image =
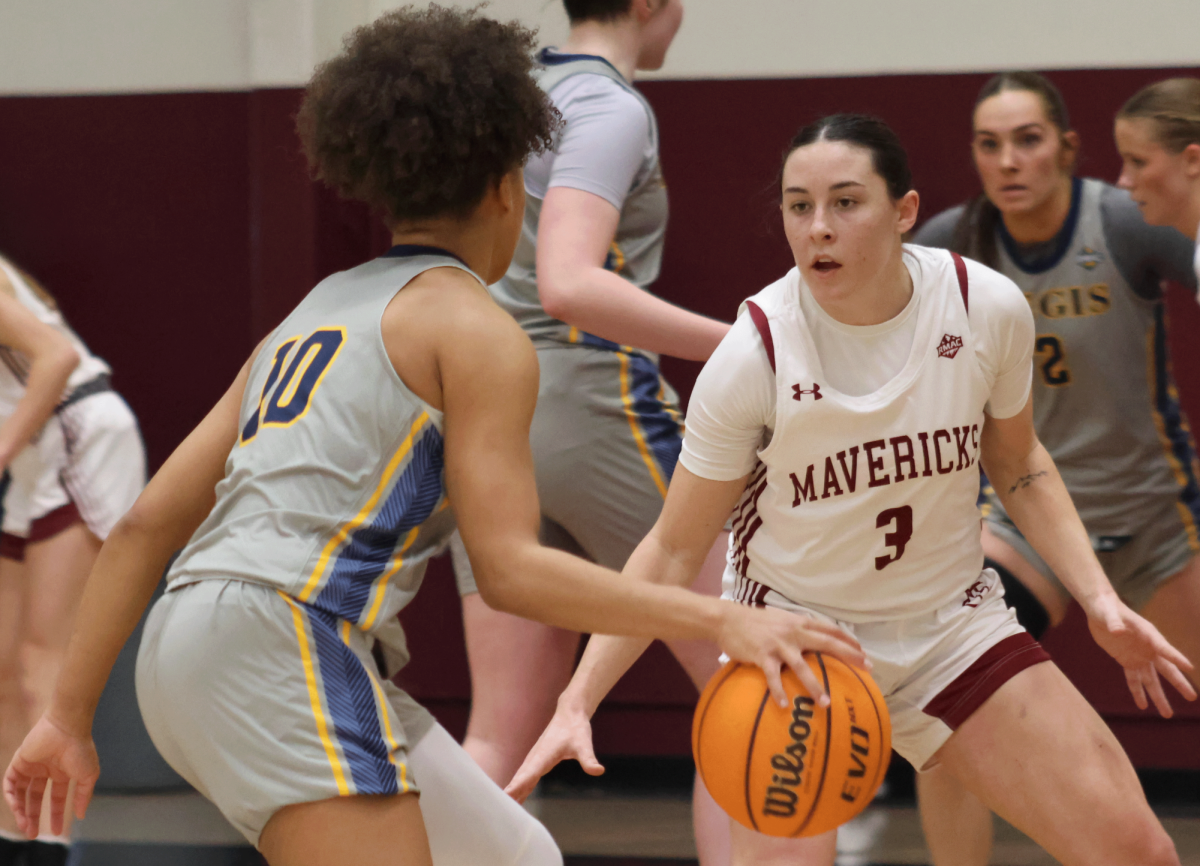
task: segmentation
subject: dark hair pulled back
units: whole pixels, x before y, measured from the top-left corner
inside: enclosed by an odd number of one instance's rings
[[[628,14],[632,7],[632,0],[564,0],[564,5],[569,19],[572,24],[590,20],[599,21],[610,21],[618,19]]]
[[[783,166],[795,151],[818,141],[843,142],[870,151],[873,169],[884,180],[890,197],[894,200],[901,198],[912,189],[912,178],[906,152],[894,131],[882,119],[862,114],[842,113],[824,117],[802,128],[794,137],[783,154],[778,187],[782,187]]]
[[[504,24],[471,11],[431,5],[423,10],[410,6],[389,12],[346,36],[342,53],[317,67],[297,116],[297,129],[313,174],[344,196],[364,202],[384,212],[390,223],[444,216],[468,217],[490,189],[531,154],[549,148],[562,120],[532,76],[536,34],[514,22]]]
[[[998,266],[999,260],[996,235],[1001,217],[999,210],[982,191],[977,197],[967,203],[955,229],[950,245],[952,250],[994,268]],[[1060,91],[1049,79],[1039,73],[1031,71],[1010,71],[997,74],[985,83],[974,104],[975,108],[991,97],[1006,91],[1020,91],[1033,93],[1038,97],[1048,120],[1058,129],[1060,136],[1071,129],[1068,109]]]

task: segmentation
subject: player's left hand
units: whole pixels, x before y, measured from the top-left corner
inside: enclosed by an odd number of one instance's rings
[[[1171,718],[1173,710],[1163,688],[1160,676],[1166,679],[1189,701],[1196,699],[1197,693],[1184,673],[1193,671],[1193,664],[1164,638],[1154,625],[1133,611],[1113,594],[1094,602],[1088,608],[1088,622],[1091,633],[1098,644],[1124,668],[1126,680],[1138,709],[1148,709],[1150,699],[1163,717]]]

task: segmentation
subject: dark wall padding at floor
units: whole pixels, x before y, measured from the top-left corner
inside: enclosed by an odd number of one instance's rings
[[[114,366],[116,385],[138,413],[154,469],[218,399],[254,347],[319,278],[385,250],[388,234],[365,208],[344,202],[309,180],[291,123],[301,92],[289,89],[234,93],[0,98],[0,251],[40,277],[59,299],[69,319],[90,346]],[[908,147],[925,217],[979,192],[968,152],[971,106],[985,75],[914,75],[824,79],[652,82],[642,87],[658,113],[671,210],[663,275],[655,289],[670,301],[729,320],[741,300],[777,278],[792,264],[778,224],[774,183],[784,145],[802,125],[827,112],[866,110],[890,122]],[[1200,712],[1186,707],[1180,720],[1165,724],[1135,709],[1114,663],[1097,653],[1078,614],[1045,641],[1053,655],[1115,727],[1137,762],[1146,765],[1200,767]],[[625,680],[597,718],[597,748],[607,753],[666,753],[687,751],[692,688],[674,662],[657,646]],[[460,615],[448,567],[440,561],[430,569],[428,585],[406,615],[415,657],[404,679],[458,732],[466,720],[468,681]],[[1200,70],[1140,70],[1054,72],[1084,143],[1080,173],[1115,180],[1119,164],[1111,139],[1112,114],[1129,95],[1149,81]],[[1200,364],[1189,350],[1200,325],[1200,308],[1184,292],[1169,295],[1176,377],[1185,406],[1200,413]],[[685,399],[700,365],[666,359],[663,367]]]

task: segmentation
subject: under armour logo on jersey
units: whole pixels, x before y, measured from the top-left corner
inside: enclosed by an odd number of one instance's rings
[[[945,334],[938,348],[938,353],[939,357],[954,358],[958,352],[963,346],[963,341],[961,337]]]
[[[823,396],[820,392],[820,385],[814,382],[812,389],[802,389],[800,384],[793,385],[794,396],[793,399],[797,401],[802,401],[803,395],[808,394],[813,395],[814,400],[820,400]]]

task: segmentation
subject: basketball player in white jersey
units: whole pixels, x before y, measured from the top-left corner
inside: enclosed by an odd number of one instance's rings
[[[0,447],[0,514],[0,762],[5,765],[49,702],[51,688],[62,662],[83,586],[103,540],[121,515],[130,507],[144,484],[145,461],[135,419],[126,404],[111,388],[107,364],[92,354],[65,322],[52,297],[30,277],[0,257]],[[8,809],[0,810],[0,866],[20,861],[41,864],[66,863],[66,838],[50,838],[46,827],[38,842],[25,841]]]
[[[168,575],[168,589],[149,617],[138,660],[138,700],[153,741],[172,766],[214,802],[272,865],[445,866],[561,866],[561,856],[546,830],[497,787],[424,709],[380,676],[370,651],[376,638],[402,646],[396,615],[418,590],[428,558],[443,548],[456,521],[486,602],[498,609],[575,630],[716,641],[729,655],[761,663],[782,699],[780,664],[803,668],[802,650],[826,647],[852,663],[866,664],[855,642],[827,624],[777,611],[755,611],[680,589],[638,582],[537,543],[539,517],[528,431],[537,392],[537,364],[530,341],[485,290],[507,269],[523,223],[522,163],[550,143],[557,120],[532,75],[534,34],[466,11],[433,6],[393,11],[349,36],[342,53],[316,71],[298,116],[301,139],[318,175],[335,188],[385,211],[396,244],[386,255],[321,282],[259,347],[220,402],[168,460],[105,544],[84,593],[89,616],[79,623],[49,708],[10,763],[3,790],[24,829],[36,825],[47,781],[51,781],[51,823],[61,824],[69,780],[77,783],[73,806],[81,815],[99,772],[89,733],[98,697],[118,651],[142,613],[172,550],[186,545]]]
[[[1194,698],[1184,673],[1191,664],[1114,595],[1053,464],[1033,432],[1029,397],[1033,326],[1028,304],[1008,278],[949,253],[900,243],[917,217],[918,201],[900,142],[880,120],[840,114],[808,126],[792,141],[781,176],[784,228],[798,267],[754,297],[696,381],[682,457],[659,522],[630,560],[626,573],[657,583],[687,584],[732,506],[735,524],[726,573],[726,595],[740,602],[809,613],[844,628],[861,642],[891,712],[894,748],[920,770],[941,764],[979,797],[1068,866],[1179,865],[1174,847],[1146,803],[1132,767],[1112,734],[1005,606],[997,574],[984,569],[976,502],[979,465],[985,465],[1009,513],[1086,609],[1095,638],[1123,665],[1136,701],[1167,707],[1160,675]],[[646,642],[603,637],[591,643],[552,723],[509,788],[519,798],[559,759],[574,758],[596,773],[588,717],[602,696],[643,649]],[[824,863],[833,863],[835,832],[807,843],[769,838],[733,824],[734,864],[817,863],[813,845],[825,842]]]
[[[539,52],[538,82],[563,117],[563,130],[552,150],[532,158],[525,168],[525,225],[511,267],[490,291],[535,343],[540,370],[539,397],[531,431],[544,543],[585,556],[609,568],[620,569],[657,519],[681,446],[684,419],[675,392],[659,371],[659,353],[704,362],[730,327],[657,298],[652,290],[661,268],[668,212],[668,191],[659,157],[659,133],[653,109],[632,83],[638,70],[660,69],[683,16],[681,0],[563,0],[572,27],[564,45]],[[505,786],[552,716],[556,698],[572,676],[580,635],[491,610],[478,595],[462,545],[451,541],[471,672],[471,712],[464,746],[496,783]],[[725,866],[729,852],[725,816],[700,785],[695,785],[694,822],[701,864]],[[717,669],[717,655],[710,645],[670,641],[668,647],[700,690]],[[692,589],[715,596],[719,594],[723,545],[717,548]]]
[[[1128,193],[1100,180],[1074,177],[1079,142],[1061,94],[1050,80],[1034,72],[1005,72],[991,78],[980,91],[973,115],[973,156],[984,190],[975,200],[931,218],[913,238],[916,244],[951,249],[1000,271],[1014,281],[1030,303],[1037,331],[1032,414],[1038,437],[1055,462],[1114,590],[1189,658],[1200,658],[1200,535],[1200,488],[1194,467],[1195,448],[1170,375],[1163,281],[1177,282],[1195,292],[1192,242],[1169,227],[1147,225]],[[1065,616],[1072,596],[1011,521],[993,489],[984,487],[984,562],[1001,576],[1009,604],[1035,639]],[[923,820],[934,866],[987,866],[993,825],[988,810],[950,775],[936,769],[917,778]]]
[[[1133,96],[1118,113],[1115,128],[1116,141],[1123,160],[1123,168],[1119,185],[1128,190],[1150,224],[1172,226],[1196,242],[1194,266],[1200,281],[1200,78],[1175,78],[1149,85]]]

